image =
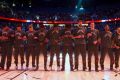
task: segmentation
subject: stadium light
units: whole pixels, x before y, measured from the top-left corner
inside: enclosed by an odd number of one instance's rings
[[[31,3],[32,4],[31,0],[29,1],[29,5],[30,9],[32,7]]]
[[[17,4],[13,3],[12,6],[15,7],[16,5]]]
[[[109,20],[101,20],[101,22],[105,22]]]
[[[83,5],[82,7],[81,5],[80,10],[84,10]]]
[[[14,0],[12,6],[15,7],[16,6],[15,1],[16,0]]]
[[[78,8],[76,4],[75,8],[77,9]]]
[[[23,7],[23,2],[21,6]]]

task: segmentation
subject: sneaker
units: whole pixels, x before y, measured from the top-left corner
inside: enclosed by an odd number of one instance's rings
[[[57,70],[58,71],[60,71],[60,67],[58,65]]]
[[[83,67],[83,71],[86,71],[86,67]]]
[[[48,71],[47,67],[46,69],[45,67],[45,71]]]
[[[119,72],[120,71],[118,66],[115,70],[117,72]]]
[[[95,71],[98,72],[99,72],[98,68],[96,68]]]
[[[15,66],[15,69],[18,70],[18,66]]]
[[[33,70],[37,69],[35,68],[37,67],[32,67]]]
[[[26,67],[26,70],[28,70],[28,67]]]
[[[113,71],[113,67],[110,67],[110,71]]]
[[[74,71],[74,69],[72,68],[69,70]]]
[[[24,70],[23,66],[21,66],[21,70]]]
[[[104,71],[104,67],[101,67],[101,70]]]
[[[52,66],[49,66],[49,67],[52,72]]]
[[[10,68],[8,67],[7,66],[6,71],[9,71]]]
[[[40,68],[38,67],[37,66],[35,70],[38,70]]]
[[[61,71],[65,71],[64,67],[63,69],[62,67]]]
[[[74,71],[78,71],[78,68],[74,68]]]
[[[91,68],[89,68],[90,73],[91,72]]]
[[[4,70],[4,67],[0,67],[0,70]]]

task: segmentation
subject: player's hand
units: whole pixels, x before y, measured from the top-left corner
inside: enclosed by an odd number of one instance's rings
[[[23,40],[27,40],[27,37],[25,36],[24,35]]]
[[[34,37],[34,39],[38,39],[38,37]]]
[[[18,39],[23,39],[20,37],[18,37]]]
[[[0,39],[5,40],[7,40],[9,38],[4,36]]]
[[[98,41],[94,41],[93,44],[96,45]]]
[[[117,50],[118,49],[120,48],[119,46],[115,46]]]
[[[46,38],[45,41],[47,44],[49,40]]]
[[[12,34],[11,37],[14,37],[14,34]]]
[[[85,36],[83,35],[81,35],[81,38],[85,38]]]
[[[87,34],[88,38],[89,37],[93,35],[90,33]]]

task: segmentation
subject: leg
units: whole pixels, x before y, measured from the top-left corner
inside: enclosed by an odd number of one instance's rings
[[[59,45],[57,45],[56,50],[57,63],[57,67],[60,67],[60,49]]]
[[[91,71],[91,61],[92,53],[93,53],[91,49],[88,49],[88,63],[89,71]]]
[[[104,70],[104,63],[106,52],[106,50],[103,46],[101,49],[101,54],[100,61],[101,69]]]
[[[36,54],[35,47],[34,45],[31,49],[32,59],[32,67],[35,67],[35,58]]]
[[[62,67],[61,71],[64,71],[65,69],[65,60],[67,51],[67,47],[65,46],[63,46],[62,57]]]
[[[40,50],[39,46],[37,47],[36,48],[36,54],[37,52],[36,57],[36,66],[37,64],[36,69],[40,68],[39,67],[39,58]]]
[[[78,69],[78,65],[79,53],[79,47],[77,46],[75,46],[75,59],[74,57],[75,61],[75,69],[79,70]]]
[[[70,46],[68,48],[69,59],[71,71],[73,71],[73,55],[72,57],[73,53],[73,48],[74,47]]]
[[[113,70],[114,58],[114,57],[111,47],[110,49],[109,47],[108,52],[110,59],[110,70]]]
[[[12,53],[13,49],[12,46],[8,46],[7,57],[7,68],[8,70],[11,65],[12,59]]]
[[[18,56],[19,52],[18,47],[15,47],[15,51],[14,56],[16,66],[18,66]]]
[[[1,68],[4,69],[5,62],[6,56],[6,48],[5,47],[1,47],[2,52],[1,55]]]
[[[53,63],[53,59],[55,51],[53,46],[51,46],[50,53],[50,65],[48,66],[52,67]]]
[[[26,67],[29,67],[29,59],[31,51],[30,49],[31,49],[30,45],[28,48],[27,46],[26,55]]]
[[[85,71],[86,67],[86,45],[84,43],[82,46],[81,44],[80,50],[82,57],[83,67],[83,71]]]
[[[94,49],[95,62],[95,70],[98,71],[98,60],[99,62],[98,55],[98,47],[97,47],[95,48]]]
[[[115,68],[118,68],[119,66],[119,60],[120,50],[116,49],[115,54]]]
[[[41,48],[42,53],[43,51],[44,59],[44,68],[46,72],[47,70],[47,51],[45,46]]]
[[[24,57],[24,47],[20,47],[19,49],[21,61],[21,66],[23,66],[24,62],[25,64]]]

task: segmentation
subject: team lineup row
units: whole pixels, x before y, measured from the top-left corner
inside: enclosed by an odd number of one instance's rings
[[[5,62],[7,67],[6,70],[9,70],[11,66],[13,50],[13,46],[15,50],[14,53],[14,57],[16,68],[17,70],[18,66],[18,57],[20,54],[21,62],[21,68],[23,68],[23,64],[26,63],[26,68],[27,70],[29,66],[30,56],[32,56],[32,67],[36,70],[40,69],[39,68],[39,58],[40,52],[42,52],[44,56],[44,68],[46,72],[47,70],[47,52],[48,50],[47,47],[49,43],[50,60],[50,62],[49,66],[52,70],[53,60],[54,54],[56,54],[58,71],[59,70],[64,71],[65,69],[65,60],[67,52],[70,58],[70,69],[71,71],[76,70],[78,70],[79,60],[79,56],[81,53],[82,59],[83,72],[84,71],[87,69],[86,64],[86,51],[88,51],[88,70],[91,71],[91,60],[92,54],[94,54],[95,60],[95,71],[99,71],[98,69],[99,65],[98,67],[99,60],[100,60],[100,64],[101,70],[104,70],[104,62],[106,53],[108,53],[110,58],[110,70],[114,70],[113,66],[115,63],[115,69],[119,68],[119,64],[120,48],[120,28],[117,28],[117,29],[114,35],[111,33],[109,25],[107,25],[104,27],[104,31],[100,31],[96,29],[95,28],[95,23],[90,23],[90,29],[88,30],[86,30],[86,28],[82,26],[82,21],[80,21],[79,24],[79,26],[73,30],[71,29],[71,25],[67,24],[63,30],[60,30],[58,26],[58,25],[55,24],[53,28],[48,31],[47,31],[43,25],[41,25],[40,29],[36,31],[35,29],[34,31],[33,24],[29,25],[28,30],[27,32],[22,31],[22,28],[19,24],[17,27],[15,31],[11,30],[7,25],[3,26],[2,30],[0,30],[0,36],[1,56],[1,62],[0,67],[3,71],[4,70]],[[60,70],[60,52],[62,52],[62,67]],[[100,53],[101,51],[100,59],[98,57],[99,53],[99,46],[100,48]],[[73,64],[73,58],[75,61],[74,66]],[[75,57],[74,58],[72,57],[73,53]],[[24,62],[24,55],[26,60]]]

